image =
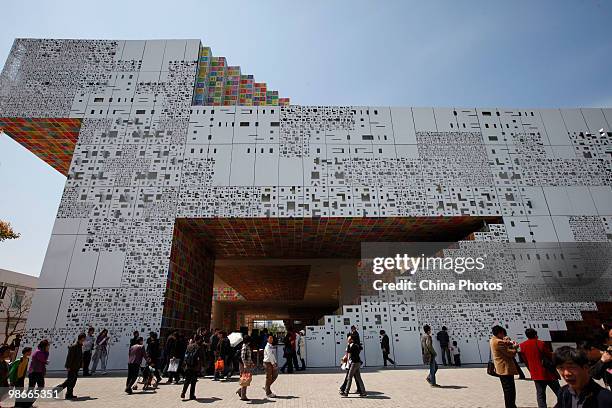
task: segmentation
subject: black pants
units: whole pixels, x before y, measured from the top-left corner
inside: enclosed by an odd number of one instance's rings
[[[348,390],[346,390],[346,386],[350,375],[350,370],[346,370],[346,373],[345,378],[343,383],[340,387],[340,391],[344,393],[345,391],[348,392]],[[359,394],[363,394],[363,390],[361,389],[361,385],[358,381],[357,383],[356,381],[357,391]]]
[[[26,398],[16,398],[15,400],[14,407],[27,407],[31,406],[31,402]],[[25,376],[24,377],[17,379],[13,385],[14,385],[16,390],[22,391],[24,390]]]
[[[89,351],[84,351],[83,354],[83,366],[82,364],[83,372],[83,376],[88,376],[90,375],[89,371],[89,367],[91,360],[92,356],[92,352],[91,350]]]
[[[183,385],[182,394],[183,396],[186,392],[188,387],[190,388],[189,397],[191,399],[195,399],[195,391],[198,374],[197,371],[189,368],[185,370],[185,381]]]
[[[454,358],[454,365],[457,366],[461,366],[461,363],[460,354],[457,354],[453,356]]]
[[[292,360],[293,364],[294,367],[296,371],[300,370],[300,367],[298,361],[297,352],[295,351],[293,351],[291,355]]]
[[[159,383],[163,380],[162,379],[159,369],[158,368],[157,362],[154,367],[154,371],[153,375],[155,376],[157,382]]]
[[[137,381],[140,369],[139,364],[135,363],[129,363],[128,366],[128,371],[126,383],[126,391],[127,391],[131,392],[131,388],[135,383]]]
[[[542,380],[535,380],[536,393],[537,397],[538,408],[547,408],[546,397],[546,386],[550,387],[552,391],[556,394],[558,394],[560,387],[558,380],[548,380],[550,381]]]
[[[389,353],[388,351],[383,349],[382,351],[383,357],[384,366],[387,366],[387,362],[388,360],[391,364],[395,365],[395,362],[390,358],[389,357]]]
[[[39,372],[33,372],[28,375],[29,384],[29,388],[35,388],[33,387],[44,388],[45,386],[45,379],[43,373]]]
[[[443,346],[441,345],[442,362],[444,366],[452,364],[450,350],[448,345]]]
[[[294,358],[296,363],[295,369],[296,368],[297,369],[298,368],[297,363],[297,358],[294,353],[290,353],[292,354],[287,354],[285,363],[281,368],[281,372],[284,372],[286,368],[288,373],[293,373],[294,369]]]
[[[74,396],[73,391],[77,381],[78,373],[78,369],[76,370],[68,370],[67,377],[67,378],[64,382],[59,385],[58,386],[58,387],[63,389],[67,389],[66,396],[64,397],[69,398],[70,398]]]
[[[514,377],[512,374],[507,376],[499,376],[500,379],[504,396],[505,408],[516,408],[516,391]]]

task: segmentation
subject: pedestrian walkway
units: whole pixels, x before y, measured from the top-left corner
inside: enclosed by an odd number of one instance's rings
[[[502,390],[498,379],[486,375],[485,368],[441,368],[436,376],[441,388],[432,388],[424,381],[427,374],[425,369],[389,369],[383,370],[364,369],[362,375],[368,394],[368,398],[361,398],[355,393],[346,398],[338,396],[338,389],[344,377],[344,373],[339,371],[308,371],[301,373],[280,375],[273,388],[278,398],[266,399],[263,388],[266,375],[258,374],[253,377],[253,384],[248,390],[249,402],[240,401],[235,393],[238,386],[237,379],[233,382],[214,382],[207,378],[198,380],[196,394],[198,401],[181,401],[179,397],[182,386],[162,384],[156,392],[150,391],[142,395],[140,389],[129,395],[124,392],[125,376],[115,376],[79,378],[75,391],[79,398],[77,402],[65,402],[37,403],[38,406],[57,407],[61,406],[118,408],[123,407],[200,407],[205,406],[223,408],[245,407],[254,404],[264,404],[274,408],[291,408],[320,407],[330,408],[421,407],[464,407],[468,408],[485,407],[498,408],[503,406]],[[517,380],[517,407],[537,407],[534,382]],[[61,382],[61,378],[48,378],[48,386],[53,386]],[[548,389],[548,402],[552,407],[556,399]]]

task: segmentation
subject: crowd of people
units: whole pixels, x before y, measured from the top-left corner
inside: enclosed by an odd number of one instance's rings
[[[248,400],[247,389],[250,385],[254,371],[259,369],[265,372],[266,378],[264,387],[266,398],[276,397],[271,388],[278,376],[279,371],[289,373],[306,370],[306,361],[304,331],[297,331],[289,327],[283,336],[269,333],[265,327],[262,331],[254,330],[250,334],[238,331],[231,333],[217,329],[213,330],[199,329],[194,333],[187,334],[173,329],[162,343],[156,332],[150,332],[146,340],[135,330],[129,344],[125,392],[129,394],[138,389],[138,381],[140,377],[143,391],[155,388],[166,378],[166,384],[182,384],[181,399],[196,399],[196,384],[199,378],[210,376],[213,381],[229,381],[235,374],[239,374],[237,394],[241,400]],[[109,349],[110,337],[107,329],[102,329],[96,336],[94,327],[89,327],[86,333],[79,334],[75,342],[69,346],[65,362],[66,380],[53,388],[59,392],[65,390],[65,399],[78,399],[74,392],[80,369],[85,377],[95,375],[100,364],[99,375],[105,375]],[[0,346],[0,387],[25,389],[25,378],[29,378],[27,390],[45,387],[46,368],[48,364],[50,343],[46,339],[41,341],[35,351],[28,347],[23,348],[21,358],[15,358],[15,349],[19,349],[21,337],[17,337],[10,346]],[[277,360],[277,346],[281,343],[285,362],[281,369]],[[27,407],[32,405],[33,400],[17,400],[15,407]]]
[[[500,378],[506,408],[516,408],[516,395],[515,376],[520,374],[516,357],[520,356],[530,373],[535,387],[538,408],[547,408],[546,389],[550,388],[557,397],[555,408],[599,408],[612,407],[612,393],[609,389],[612,383],[612,326],[604,325],[590,338],[579,344],[577,348],[566,346],[560,347],[553,352],[544,341],[540,340],[535,329],[529,327],[525,332],[527,339],[520,344],[508,337],[506,329],[498,325],[493,327],[490,342],[491,355],[487,373]],[[607,389],[593,380],[602,380]],[[562,388],[559,382],[561,378],[567,383]]]
[[[220,329],[208,330],[203,328],[187,335],[177,330],[171,331],[162,344],[156,332],[150,332],[145,342],[138,331],[134,332],[129,344],[125,393],[130,394],[137,390],[140,377],[143,391],[158,387],[164,376],[167,384],[182,384],[180,399],[196,399],[196,382],[207,375],[214,381],[229,381],[234,374],[239,374],[237,396],[248,402],[247,391],[255,371],[259,369],[265,373],[264,391],[267,398],[276,398],[271,388],[280,373],[306,370],[305,333],[290,328],[281,336],[269,333],[267,329],[252,331],[250,335],[243,331],[229,333]],[[577,348],[565,346],[553,351],[546,342],[539,339],[535,329],[530,328],[525,331],[526,340],[519,344],[508,337],[506,329],[499,325],[492,327],[492,336],[489,341],[490,353],[487,373],[500,379],[506,408],[516,408],[516,394],[515,377],[526,378],[517,360],[517,356],[526,365],[534,384],[538,408],[547,407],[546,389],[550,388],[557,397],[556,408],[595,408],[612,407],[612,394],[609,390],[612,383],[612,327],[605,325],[590,338],[579,344]],[[47,339],[41,340],[35,350],[24,346],[18,359],[15,351],[20,349],[21,338],[17,337],[10,345],[0,345],[0,387],[4,390],[13,387],[23,390],[28,378],[28,390],[44,387],[50,344]],[[106,363],[110,339],[108,330],[102,329],[96,337],[94,328],[90,327],[87,332],[79,334],[75,342],[69,346],[65,362],[66,378],[55,390],[66,390],[65,399],[77,399],[74,390],[80,369],[86,377],[94,375],[100,362],[102,375],[106,373]],[[347,338],[345,353],[339,363],[346,372],[339,393],[347,398],[354,380],[359,397],[368,397],[361,373],[363,346],[356,326],[352,326]],[[432,387],[440,387],[436,381],[437,353],[433,345],[432,328],[425,324],[421,338],[422,361],[430,368],[426,380]],[[460,351],[455,339],[451,343],[447,328],[443,326],[436,336],[442,352],[442,364],[461,366]],[[380,344],[384,365],[396,363],[389,357],[391,353],[389,338],[385,331],[380,330]],[[15,407],[32,407],[33,400],[16,399]],[[279,368],[277,347],[281,342],[284,365]],[[559,381],[562,377],[566,384],[562,388]],[[593,380],[601,380],[607,389]]]

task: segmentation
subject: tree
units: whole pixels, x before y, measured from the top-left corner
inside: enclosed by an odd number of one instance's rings
[[[8,222],[0,220],[0,242],[1,242],[8,239],[16,239],[20,237],[20,234],[15,232],[12,227]]]
[[[1,287],[0,291],[4,291],[4,302],[0,311],[5,318],[5,336],[3,344],[7,344],[10,338],[18,334],[23,336],[25,332],[26,319],[29,313],[31,306],[31,296],[28,295],[26,291],[13,287]]]

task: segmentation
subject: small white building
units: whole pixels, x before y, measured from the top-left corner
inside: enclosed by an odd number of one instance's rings
[[[24,333],[28,316],[30,309],[32,296],[38,285],[38,278],[30,275],[15,272],[3,269],[0,269],[0,343],[10,344],[15,335]]]

